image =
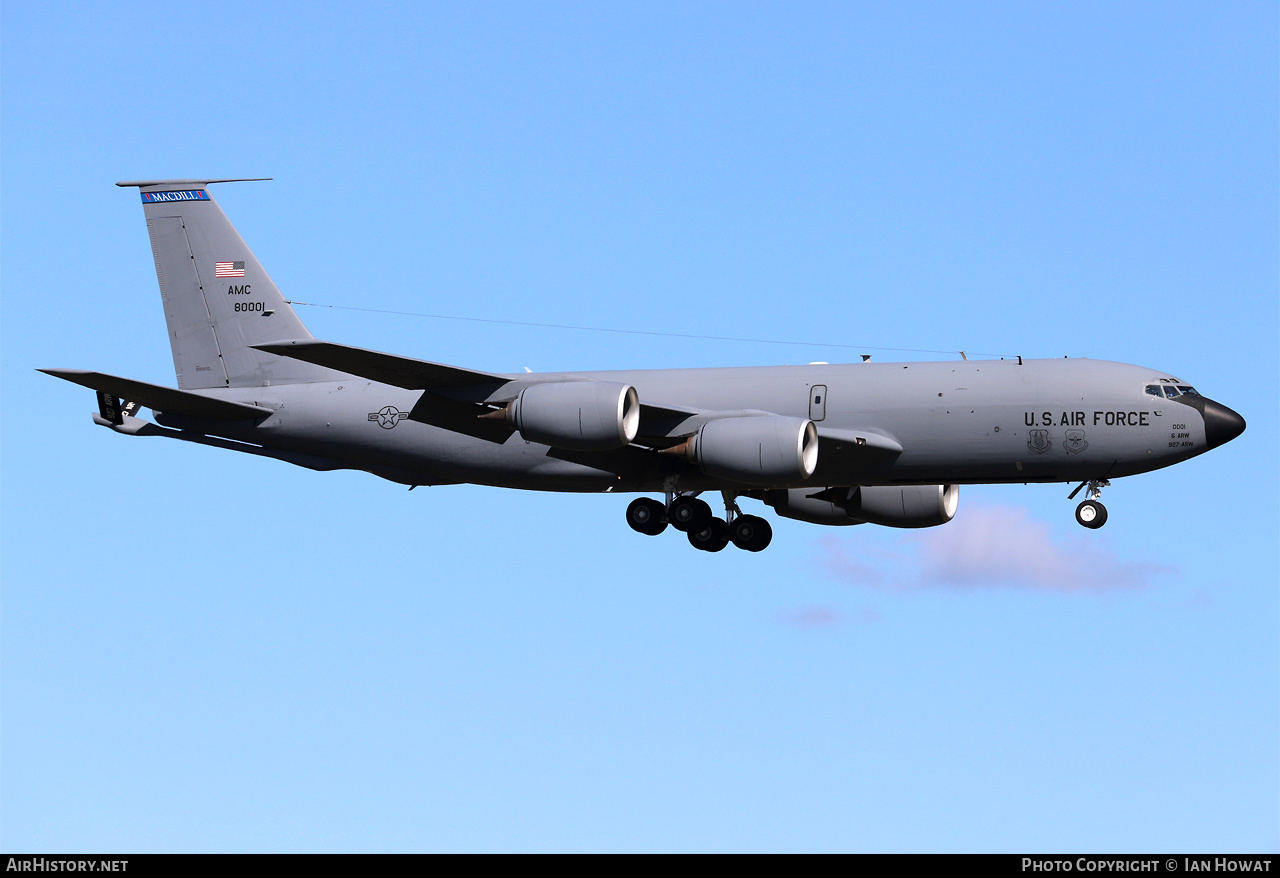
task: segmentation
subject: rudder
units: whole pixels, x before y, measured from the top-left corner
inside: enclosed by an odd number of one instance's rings
[[[210,184],[232,180],[121,181],[118,186],[140,188],[161,293],[179,387],[185,389],[260,386],[330,380],[339,374],[315,365],[254,350],[251,345],[313,338],[206,188]]]

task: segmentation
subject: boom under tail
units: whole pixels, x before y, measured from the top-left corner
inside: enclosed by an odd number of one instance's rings
[[[208,191],[208,184],[230,180],[121,181],[118,186],[139,188],[167,321],[178,385],[185,390],[261,386],[319,381],[337,377],[331,370],[299,360],[279,357],[252,347],[268,343],[313,338]]]

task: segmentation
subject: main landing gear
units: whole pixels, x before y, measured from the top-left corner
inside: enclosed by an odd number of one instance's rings
[[[626,518],[630,527],[640,533],[652,536],[662,533],[669,524],[676,529],[685,533],[691,545],[703,551],[719,552],[731,542],[738,548],[752,552],[759,552],[768,546],[772,538],[772,530],[767,520],[760,517],[741,513],[731,492],[723,492],[726,510],[725,519],[715,517],[710,505],[693,494],[669,495],[669,503],[665,505],[651,498],[642,497],[635,500],[627,507]]]
[[[1080,490],[1088,486],[1087,499],[1080,503],[1076,509],[1075,516],[1078,523],[1087,528],[1096,529],[1101,527],[1106,523],[1108,515],[1106,508],[1100,501],[1101,489],[1110,485],[1109,481],[1105,479],[1083,481],[1067,498],[1072,500]]]

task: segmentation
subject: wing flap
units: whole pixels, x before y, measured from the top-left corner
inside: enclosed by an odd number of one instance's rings
[[[128,400],[154,410],[208,420],[239,420],[264,418],[273,414],[271,409],[250,404],[218,399],[191,392],[92,371],[65,369],[40,369],[39,371],[99,392]]]
[[[496,374],[464,369],[437,363],[323,341],[300,340],[296,341],[252,345],[256,349],[280,356],[304,361],[382,383],[409,389],[425,389],[450,386],[487,385],[499,386],[507,383],[512,379]]]

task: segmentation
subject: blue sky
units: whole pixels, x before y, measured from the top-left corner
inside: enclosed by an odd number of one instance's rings
[[[460,5],[200,4],[6,4],[0,12],[0,319],[4,419],[0,426],[0,848],[55,851],[810,850],[889,851],[1280,851],[1280,681],[1277,417],[1280,108],[1276,4],[464,4]],[[117,179],[272,176],[275,182],[218,186],[214,193],[287,297],[348,308],[798,342],[784,345],[573,331],[300,306],[316,337],[498,371],[756,364],[949,357],[881,349],[1114,359],[1171,371],[1247,417],[1242,438],[1184,465],[1114,483],[1101,532],[1075,526],[1067,486],[965,487],[957,520],[931,532],[816,527],[778,519],[768,552],[696,553],[675,534],[649,540],[624,526],[625,498],[526,493],[462,486],[412,491],[357,473],[317,474],[267,460],[94,429],[92,394],[34,372],[37,367],[90,368],[172,385],[172,364],[140,207]]]

